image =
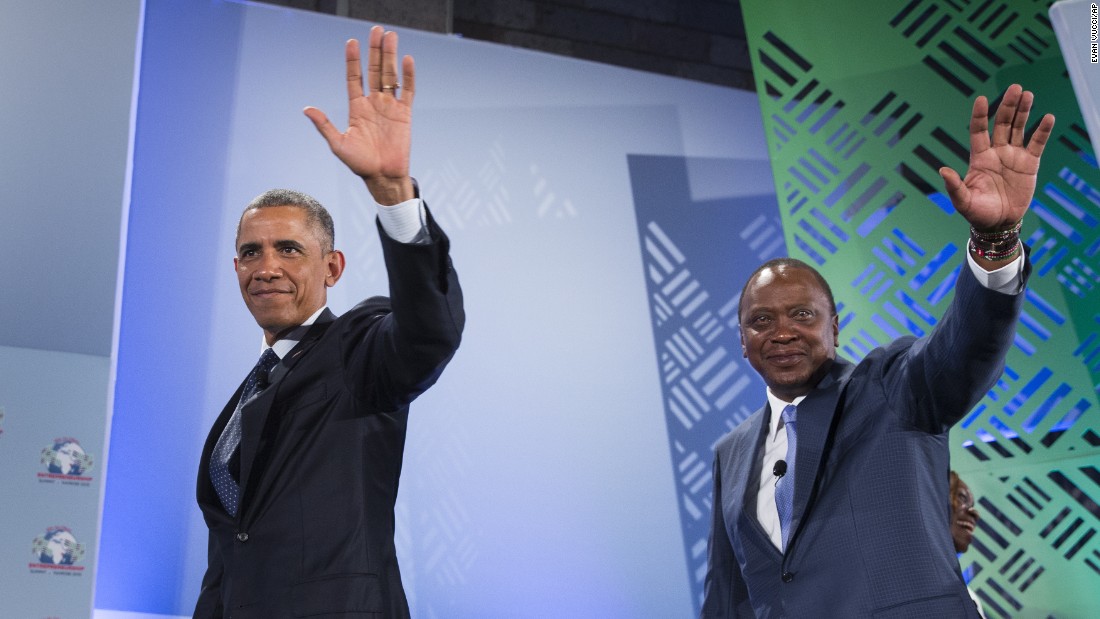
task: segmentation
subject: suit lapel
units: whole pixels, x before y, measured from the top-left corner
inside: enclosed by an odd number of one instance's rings
[[[286,378],[297,364],[320,339],[335,319],[335,315],[327,307],[295,347],[273,368],[269,376],[270,383],[268,387],[246,404],[242,410],[242,419],[240,484],[242,491],[238,514],[243,514],[250,500],[251,491],[255,486],[252,472],[260,472],[267,455],[261,455],[262,440],[268,433],[264,431],[270,423],[279,421],[269,419],[276,404],[280,387]]]
[[[797,434],[798,440],[795,470],[795,485],[792,520],[793,533],[788,542],[788,547],[793,545],[805,516],[812,505],[823,471],[821,470],[842,412],[838,406],[847,385],[847,378],[855,366],[838,357],[824,380],[799,404],[797,416]]]
[[[764,443],[768,432],[767,421],[770,415],[769,406],[766,405],[748,420],[749,426],[746,435],[754,443],[744,446],[751,451],[751,457],[748,461],[749,465],[744,477],[744,483],[742,503],[746,511],[758,525],[757,509],[759,486],[759,480],[761,473]]]
[[[272,371],[270,377],[273,384],[281,380],[301,359],[307,351],[313,347],[336,318],[335,314],[326,308],[321,314],[299,342],[281,361]]]
[[[743,422],[745,425],[743,433],[738,430],[737,440],[728,446],[725,455],[726,466],[722,472],[723,484],[732,482],[730,492],[724,495],[723,501],[732,505],[723,507],[727,514],[738,513],[733,509],[737,504],[741,506],[740,513],[736,518],[736,527],[756,546],[764,550],[778,553],[760,522],[757,513],[758,498],[764,445],[768,429],[769,407],[766,405]]]

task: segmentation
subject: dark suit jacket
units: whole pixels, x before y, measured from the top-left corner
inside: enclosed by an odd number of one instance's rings
[[[198,478],[198,502],[209,529],[209,563],[194,616],[198,618],[365,617],[409,617],[409,611],[400,578],[394,544],[394,506],[397,495],[409,403],[435,382],[458,346],[464,321],[461,291],[448,254],[449,240],[428,216],[433,242],[422,246],[396,243],[378,227],[389,277],[391,298],[373,297],[338,318],[326,310],[297,345],[271,372],[270,385],[243,408],[240,460],[241,497],[237,518],[230,517],[219,502],[209,477],[210,453],[239,400],[240,387],[215,422],[203,450]]]
[[[757,497],[768,410],[759,410],[718,443],[714,463],[714,509],[702,617],[793,617],[882,618],[979,617],[963,583],[949,530],[949,428],[974,406],[1001,375],[1024,295],[1006,295],[983,288],[964,264],[951,306],[927,338],[904,337],[872,352],[857,365],[838,359],[825,378],[799,405],[792,534],[785,555],[772,544],[757,519]]]

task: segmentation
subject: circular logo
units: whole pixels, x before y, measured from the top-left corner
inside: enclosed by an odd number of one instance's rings
[[[78,476],[86,474],[93,465],[93,460],[76,439],[68,437],[62,437],[54,440],[53,444],[44,448],[41,453],[41,461],[46,467],[49,473],[71,476]]]
[[[84,545],[78,542],[68,527],[62,526],[52,526],[47,528],[45,534],[34,539],[32,546],[32,554],[40,564],[55,565],[73,565],[81,559],[86,551]]]

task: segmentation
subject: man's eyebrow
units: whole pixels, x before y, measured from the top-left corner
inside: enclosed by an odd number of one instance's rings
[[[276,249],[291,248],[293,249],[304,250],[305,246],[299,241],[290,239],[275,241],[273,244]],[[247,242],[241,244],[238,249],[238,254],[250,251],[257,251],[261,249],[262,244],[257,242]]]

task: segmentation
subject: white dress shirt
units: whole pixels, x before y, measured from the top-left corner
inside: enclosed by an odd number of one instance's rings
[[[789,404],[799,405],[806,396],[800,396],[791,403],[778,399],[768,387],[766,391],[770,412],[768,423],[768,431],[764,446],[763,465],[761,469],[757,499],[757,518],[765,531],[777,549],[782,549],[782,534],[775,496],[777,478],[772,473],[774,465],[778,460],[786,460],[788,443],[786,429],[782,417],[782,411]],[[786,483],[793,483],[793,475]]]
[[[390,206],[384,206],[376,203],[379,219],[384,230],[392,239],[402,243],[410,243],[415,241],[417,237],[422,231],[426,231],[426,216],[423,201],[419,198],[415,198]]]

